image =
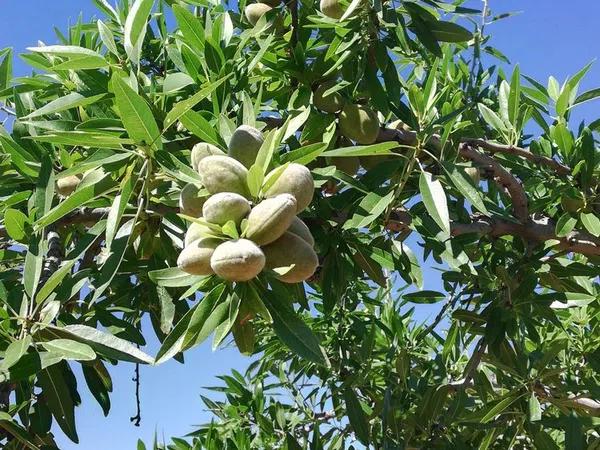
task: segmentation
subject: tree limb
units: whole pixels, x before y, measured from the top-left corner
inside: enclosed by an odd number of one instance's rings
[[[561,175],[566,175],[571,173],[572,169],[568,166],[561,163],[551,158],[535,154],[526,149],[510,145],[505,145],[492,142],[481,139],[468,139],[462,141],[470,146],[475,146],[493,153],[503,153],[518,156],[540,165],[546,166],[551,168]]]
[[[490,156],[481,153],[473,148],[469,143],[463,142],[459,147],[459,154],[465,158],[475,162],[493,172],[495,180],[507,190],[511,198],[513,212],[516,218],[524,223],[528,222],[529,218],[527,197],[524,189],[520,181],[504,168],[497,160]]]

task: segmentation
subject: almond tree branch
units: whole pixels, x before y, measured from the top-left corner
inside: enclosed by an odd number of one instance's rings
[[[459,147],[459,154],[465,158],[475,162],[493,172],[495,180],[507,190],[511,198],[513,212],[516,218],[523,223],[529,222],[528,203],[527,197],[523,187],[519,180],[509,172],[495,159],[476,150],[468,142],[463,142]]]
[[[563,164],[551,158],[535,154],[526,149],[510,145],[505,145],[492,142],[481,139],[468,139],[462,141],[472,147],[478,147],[492,153],[502,153],[509,154],[521,157],[537,164],[550,167],[559,174],[564,175],[570,174],[573,170],[568,166]]]

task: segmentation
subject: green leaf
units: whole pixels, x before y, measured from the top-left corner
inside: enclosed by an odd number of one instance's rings
[[[33,298],[38,287],[39,281],[41,275],[43,262],[43,256],[41,246],[41,239],[38,233],[29,240],[29,245],[25,259],[25,263],[23,271],[23,282],[25,290],[30,299]]]
[[[27,448],[33,450],[42,450],[37,444],[32,441],[32,435],[26,430],[17,423],[13,421],[11,417],[7,413],[2,412],[0,416],[0,429],[4,430],[9,433],[9,435],[13,437]],[[4,448],[8,449],[8,445]]]
[[[556,224],[556,236],[563,237],[569,234],[574,228],[577,222],[577,220],[568,213],[564,213],[559,219]]]
[[[520,102],[520,70],[518,65],[516,65],[513,71],[510,86],[510,95],[508,100],[509,122],[514,125],[518,124],[517,123],[517,119],[519,114]]]
[[[477,106],[483,118],[488,125],[498,132],[502,133],[507,131],[506,125],[504,123],[496,113],[483,104],[479,103]]]
[[[78,438],[75,426],[75,420],[74,413],[75,403],[66,379],[65,378],[65,370],[66,363],[53,365],[41,371],[38,375],[38,383],[40,384],[45,401],[56,421],[62,430],[73,442],[78,443]]]
[[[175,73],[171,73],[166,76],[163,83],[163,94],[170,94],[178,91],[190,85],[195,83],[194,79],[187,74],[180,72]]]
[[[186,287],[194,285],[206,278],[204,276],[192,275],[189,274],[176,267],[172,268],[168,268],[151,271],[148,273],[149,279],[159,286],[166,287]]]
[[[433,180],[431,174],[423,171],[420,175],[419,182],[419,187],[423,202],[428,212],[441,229],[448,234],[450,233],[450,224],[448,208],[446,196],[443,188],[441,184],[438,180]]]
[[[192,96],[175,104],[172,109],[168,112],[164,122],[163,130],[165,131],[201,101],[210,96],[214,91],[220,85],[232,75],[230,74],[213,83],[209,84]]]
[[[106,235],[105,240],[106,244],[106,248],[110,251],[112,243],[125,210],[130,199],[134,188],[137,183],[139,178],[138,174],[132,174],[133,168],[132,165],[121,183],[121,192],[115,196],[113,203],[107,217]]]
[[[3,370],[8,370],[20,360],[23,355],[25,355],[28,349],[32,342],[32,339],[30,335],[26,335],[25,337],[19,340],[14,341],[9,344],[5,351],[3,360],[0,363],[0,368]]]
[[[201,21],[185,7],[175,4],[173,6],[173,10],[176,20],[185,40],[196,53],[201,54],[205,44],[204,32]]]
[[[110,334],[85,325],[69,325],[64,327],[49,326],[41,333],[47,333],[55,337],[69,339],[89,345],[97,353],[112,359],[143,364],[153,364],[155,359],[143,352],[130,342]]]
[[[310,361],[323,366],[329,367],[330,365],[324,350],[321,346],[318,339],[309,328],[286,302],[285,299],[273,298],[274,294],[269,292],[263,297],[263,301],[267,307],[273,319],[273,328],[278,337],[293,351],[300,356]]]
[[[139,64],[142,44],[145,38],[148,23],[148,19],[154,4],[154,0],[135,0],[127,16],[124,28],[124,45],[126,53],[131,61],[135,64]]]
[[[106,370],[100,361],[98,361],[93,365],[83,364],[82,369],[85,381],[90,391],[101,407],[105,416],[107,416],[110,410],[110,400],[109,393],[112,387],[106,385],[103,375],[108,376],[110,382],[110,378],[107,372],[103,372]]]
[[[575,99],[574,104],[575,105],[581,104],[595,99],[600,97],[600,88],[596,88],[585,92],[581,94]]]
[[[183,114],[179,119],[186,129],[203,141],[219,147],[221,145],[216,131],[213,125],[199,113],[191,110]]]
[[[533,422],[541,420],[542,414],[541,407],[539,401],[534,393],[532,392],[528,401],[528,406],[529,422]]]
[[[390,149],[398,148],[398,144],[394,142],[384,142],[365,146],[355,146],[347,147],[326,151],[320,155],[324,157],[345,157],[368,156],[393,155],[395,154]]]
[[[443,166],[452,183],[461,194],[479,211],[484,214],[488,215],[489,213],[484,203],[482,194],[475,186],[472,180],[462,167],[449,163],[443,163]]]
[[[23,242],[25,237],[27,236],[26,225],[29,224],[29,220],[27,216],[20,211],[15,209],[6,209],[4,216],[4,224],[7,232],[10,237],[14,240],[19,242]]]
[[[43,227],[55,222],[77,208],[83,206],[88,202],[101,196],[114,187],[114,183],[108,174],[95,183],[85,186],[79,188],[72,194],[33,224],[37,227]]]
[[[24,117],[25,120],[45,115],[49,115],[68,110],[73,108],[87,106],[95,103],[107,97],[105,93],[92,96],[86,97],[78,93],[74,92],[72,93],[54,100],[48,103]]]
[[[203,332],[203,328],[207,323],[214,311],[222,296],[225,287],[222,283],[214,288],[183,316],[163,342],[156,356],[156,364],[160,364],[166,361],[185,349],[190,347],[198,342],[201,333],[203,333],[202,337],[206,338],[218,324],[217,322],[208,333]],[[227,310],[218,312],[226,315]],[[223,306],[227,302],[220,302]],[[207,328],[211,328],[210,323]]]
[[[68,339],[57,339],[47,342],[42,342],[42,346],[48,351],[56,354],[67,360],[89,361],[95,359],[96,355],[93,349],[89,345]]]
[[[119,150],[123,149],[123,145],[131,145],[135,142],[130,139],[121,138],[117,136],[102,133],[81,131],[71,131],[61,132],[57,131],[50,134],[29,137],[31,139],[40,142],[45,142],[73,146],[86,146],[104,149],[115,149]],[[130,154],[121,154],[122,158],[130,157]]]
[[[321,155],[327,147],[327,144],[323,143],[316,143],[312,144],[309,144],[281,155],[281,162],[284,164],[290,162],[294,162],[299,164],[306,165],[314,160]]]
[[[12,49],[7,49],[0,53],[0,57],[4,56],[0,65],[0,91],[1,91],[10,87],[12,76],[12,60],[13,56],[12,53]]]
[[[430,32],[437,41],[446,42],[463,42],[471,40],[473,38],[473,34],[465,28],[453,22],[441,21],[430,21],[432,22],[427,22]]]
[[[581,221],[584,226],[588,232],[597,237],[600,237],[600,218],[593,213],[584,213],[582,212],[580,216]]]
[[[404,299],[409,301],[413,303],[426,303],[424,304],[436,303],[446,298],[445,294],[436,291],[426,290],[405,294],[403,296]]]
[[[151,110],[146,101],[131,88],[116,72],[112,79],[112,84],[115,95],[116,104],[122,121],[129,135],[136,143],[141,144],[143,143],[156,149],[162,148],[161,134],[155,120]]]
[[[511,395],[495,403],[490,407],[487,406],[482,409],[486,412],[480,420],[480,423],[484,423],[488,422],[503,412],[511,405],[516,401],[524,395]]]
[[[35,47],[29,47],[28,50],[33,52],[53,55],[68,58],[67,62],[60,63],[57,65],[53,66],[53,69],[62,70],[81,68],[91,69],[104,67],[108,64],[102,55],[90,49],[76,46],[72,46],[52,45],[53,46]]]
[[[367,417],[354,390],[350,388],[346,388],[344,391],[344,398],[349,422],[355,434],[359,441],[368,446],[369,444],[369,426]]]
[[[106,48],[112,53],[118,57],[119,53],[116,45],[113,33],[110,29],[102,20],[98,20],[97,23],[99,34],[102,41]]]

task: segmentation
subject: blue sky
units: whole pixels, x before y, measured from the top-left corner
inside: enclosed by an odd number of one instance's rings
[[[199,396],[203,387],[217,384],[216,375],[227,373],[233,368],[243,371],[249,360],[239,355],[235,349],[224,349],[212,353],[209,343],[187,353],[185,366],[172,361],[158,367],[141,369],[142,387],[142,425],[137,429],[130,424],[129,417],[135,414],[134,386],[132,382],[133,366],[123,364],[112,370],[115,389],[111,397],[113,406],[109,418],[104,418],[99,407],[87,392],[84,383],[79,383],[84,403],[76,412],[81,446],[72,445],[57,429],[58,440],[62,449],[76,449],[97,450],[109,448],[116,450],[133,449],[139,436],[149,444],[155,431],[162,437],[180,436],[192,430],[192,425],[205,421],[209,416],[203,411]],[[600,55],[600,28],[597,21],[600,16],[600,2],[593,0],[571,0],[567,3],[556,0],[489,0],[494,12],[523,11],[519,15],[492,24],[486,29],[493,37],[491,43],[509,57],[512,63],[519,63],[522,72],[544,83],[549,75],[554,75],[560,82]],[[95,11],[91,0],[5,0],[1,2],[0,27],[0,48],[12,46],[17,53],[24,51],[25,47],[37,45],[38,39],[49,45],[55,41],[52,25],[65,29],[69,17],[73,23],[81,10],[88,19]],[[577,109],[574,117],[577,121],[587,117],[588,122],[598,117],[598,103],[591,102]],[[600,62],[597,62],[582,83],[582,91],[600,86]],[[425,274],[426,290],[439,288],[439,272],[427,269]],[[436,312],[425,305],[418,310],[418,318],[423,319]],[[15,60],[15,70],[18,75],[26,75],[29,71],[20,61]],[[153,355],[156,351],[156,344],[152,342],[147,351]],[[470,6],[481,7],[482,1],[474,0],[469,2]]]

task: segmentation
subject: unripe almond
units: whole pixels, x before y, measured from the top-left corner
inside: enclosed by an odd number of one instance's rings
[[[336,81],[329,81],[318,86],[313,95],[313,103],[316,108],[322,111],[330,113],[335,113],[340,111],[344,104],[344,99],[341,94],[337,91],[328,95],[324,95],[326,91],[333,87],[336,83]]]
[[[223,192],[210,196],[203,206],[203,217],[208,222],[220,225],[225,225],[229,220],[234,221],[236,225],[239,225],[243,219],[247,216],[251,209],[250,204],[246,198],[238,194],[229,192]]]
[[[365,145],[374,143],[378,135],[380,126],[378,117],[376,113],[368,107],[363,105],[350,104],[346,104],[342,110],[339,117],[339,124],[341,133],[346,137],[355,141],[360,144]]]
[[[56,189],[57,193],[63,196],[68,196],[75,191],[79,184],[81,180],[81,175],[72,175],[67,177],[59,178],[56,182]]]
[[[204,186],[212,195],[221,192],[232,192],[237,193],[247,198],[250,196],[247,184],[247,180],[248,170],[238,161],[228,156],[213,155],[203,158],[198,164],[198,172],[200,175]]]
[[[287,231],[296,235],[300,237],[308,243],[312,247],[314,246],[315,242],[313,237],[308,227],[301,219],[296,216],[290,225]]]
[[[192,148],[191,157],[191,167],[197,172],[198,168],[199,161],[208,156],[215,155],[219,155],[224,156],[227,154],[221,150],[217,147],[211,144],[207,143],[198,143]]]
[[[335,19],[339,19],[343,16],[344,12],[344,8],[340,5],[339,0],[320,0],[320,9],[323,14],[328,17]]]
[[[183,249],[178,258],[177,263],[178,267],[183,271],[195,275],[209,275],[213,273],[210,262],[215,249],[220,245],[222,241],[211,238],[202,238],[192,242]]]
[[[263,270],[265,263],[265,256],[259,247],[251,241],[246,239],[240,239],[224,242],[217,247],[211,257],[211,266],[213,271],[222,278],[229,281],[247,281],[257,276]]]
[[[264,14],[273,9],[272,7],[264,3],[253,3],[246,6],[244,12],[247,19],[250,24],[254,26]]]
[[[312,247],[304,240],[294,233],[286,232],[279,239],[263,248],[266,260],[266,267],[272,269],[293,267],[282,275],[278,276],[278,279],[286,283],[296,283],[301,282],[311,277],[317,268],[319,263],[318,258]]]
[[[235,130],[231,138],[228,148],[228,155],[234,158],[243,164],[248,169],[254,164],[257,155],[264,141],[262,133],[257,129],[251,126],[246,125],[242,125]]]
[[[274,197],[266,199],[261,202],[253,208],[248,216],[247,227],[245,231],[246,238],[251,240],[260,246],[265,245],[278,239],[290,226],[296,214],[296,200],[291,194],[281,194]]]
[[[296,163],[292,163],[287,166],[274,183],[266,192],[266,197],[273,197],[280,194],[287,193],[294,196],[297,202],[296,209],[296,213],[304,210],[311,203],[314,193],[314,181],[309,169],[302,165]],[[266,178],[269,178],[270,173]]]
[[[203,205],[207,199],[207,197],[199,197],[198,195],[200,188],[193,183],[189,183],[184,186],[180,193],[179,204],[181,213],[193,217],[197,218],[202,216],[202,211]]]

